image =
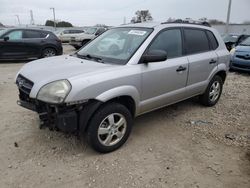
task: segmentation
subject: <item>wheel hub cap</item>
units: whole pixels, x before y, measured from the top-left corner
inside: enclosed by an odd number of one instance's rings
[[[104,119],[99,126],[98,131],[98,138],[101,144],[107,146],[112,146],[116,144],[122,139],[125,134],[127,127],[127,123],[125,117],[121,114],[117,113],[113,113],[111,114],[105,118]]]

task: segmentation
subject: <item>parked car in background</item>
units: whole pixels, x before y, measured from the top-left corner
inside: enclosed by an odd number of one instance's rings
[[[223,36],[223,39],[227,48],[229,51],[240,43],[248,37],[250,36],[250,35],[242,34],[243,35],[234,34],[231,34]]]
[[[62,29],[64,30],[59,30],[55,32],[56,36],[63,42],[69,42],[71,38],[72,37],[73,37],[79,34],[84,33],[84,30],[82,29]]]
[[[237,46],[231,50],[231,58],[230,69],[234,70],[238,70],[250,72],[250,37],[248,37]]]
[[[80,34],[76,36],[71,37],[69,44],[73,46],[75,49],[79,49],[80,48],[86,44],[97,36],[98,36],[107,30],[106,28],[102,27],[89,27],[89,28],[85,30],[85,32]]]
[[[0,59],[17,59],[40,58],[53,56],[60,55],[63,53],[63,50],[61,42],[56,36],[53,32],[43,30],[33,29],[29,29],[15,28],[13,29],[8,29],[0,31]]]
[[[206,106],[212,106],[217,103],[221,95],[229,66],[230,55],[217,31],[210,27],[195,24],[171,23],[141,23],[112,28],[90,42],[74,54],[34,61],[25,65],[17,74],[16,81],[19,92],[19,105],[28,109],[38,112],[43,126],[62,131],[76,133],[80,136],[86,134],[89,144],[97,151],[105,153],[113,151],[122,146],[129,137],[133,124],[133,118],[153,110],[199,95],[201,103]],[[103,41],[111,41],[119,48],[110,48],[110,44],[104,47]]]

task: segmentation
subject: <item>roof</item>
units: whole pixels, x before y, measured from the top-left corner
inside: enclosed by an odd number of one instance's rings
[[[129,24],[118,26],[121,27],[131,27],[148,28],[152,28],[159,27],[165,25],[169,25],[177,27],[181,25],[182,26],[195,26],[204,28],[211,27],[207,22],[197,22],[195,23],[183,22],[177,21],[179,22],[162,22],[164,23],[156,22],[148,22]]]

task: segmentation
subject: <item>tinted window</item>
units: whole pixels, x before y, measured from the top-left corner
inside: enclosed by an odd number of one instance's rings
[[[209,51],[209,44],[205,31],[196,29],[184,29],[185,41],[185,45],[187,54],[192,54]]]
[[[79,30],[72,30],[71,34],[72,33],[83,33],[83,31]]]
[[[211,31],[207,31],[207,33],[212,49],[215,50],[218,46],[218,42],[214,35]]]
[[[63,31],[64,34],[69,34],[71,32],[68,30]]]
[[[40,32],[38,31],[33,31],[25,30],[23,34],[23,38],[41,38]]]
[[[17,40],[22,39],[22,31],[20,30],[14,30],[16,31],[12,31],[6,35],[4,36],[7,37],[8,35],[9,39],[10,40]]]
[[[48,34],[49,33],[43,32],[41,32],[40,35],[41,38],[46,38]]]
[[[181,56],[182,54],[182,42],[181,33],[180,29],[170,29],[172,30],[167,30],[159,34],[154,40],[149,49],[150,50],[162,50],[166,51],[167,55],[168,58],[172,58]]]

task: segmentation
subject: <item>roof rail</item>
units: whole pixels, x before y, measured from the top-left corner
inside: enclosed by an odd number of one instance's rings
[[[162,22],[161,24],[165,24],[176,23],[189,24],[200,25],[210,27],[212,26],[207,22],[206,21],[202,21],[188,20],[177,19],[173,21]]]

